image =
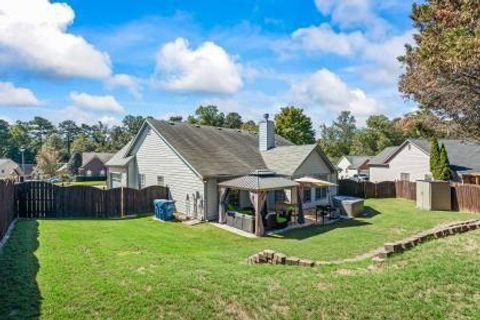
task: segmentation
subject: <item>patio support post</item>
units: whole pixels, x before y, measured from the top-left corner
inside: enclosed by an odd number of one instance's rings
[[[225,204],[226,196],[228,192],[228,188],[224,187],[221,187],[219,190],[219,223],[223,224],[226,223],[226,219]]]
[[[298,214],[297,221],[299,224],[303,224],[305,223],[305,219],[303,209],[303,199],[304,187],[301,183],[297,189],[297,196]]]

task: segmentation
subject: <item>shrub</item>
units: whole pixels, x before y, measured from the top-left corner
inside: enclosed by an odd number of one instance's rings
[[[75,179],[76,182],[80,182],[95,181],[106,181],[107,179],[107,177],[105,176],[77,176]]]

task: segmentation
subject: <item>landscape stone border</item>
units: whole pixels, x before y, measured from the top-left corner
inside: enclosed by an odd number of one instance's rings
[[[265,264],[282,265],[299,266],[308,267],[312,267],[316,264],[314,261],[306,259],[302,259],[295,257],[289,257],[282,253],[267,249],[255,254],[251,255],[246,261],[250,264]]]
[[[247,259],[247,263],[252,264],[262,264],[283,265],[296,266],[311,267],[329,264],[336,264],[344,262],[351,262],[371,258],[374,266],[380,266],[386,259],[394,254],[400,253],[409,250],[422,243],[428,241],[474,230],[480,229],[480,220],[477,219],[467,220],[468,221],[457,222],[441,226],[425,231],[419,233],[415,235],[399,241],[384,244],[384,246],[354,258],[335,261],[314,261],[286,255],[277,251],[268,249],[252,255]]]
[[[373,265],[381,265],[385,260],[387,258],[393,255],[409,250],[422,243],[428,241],[474,230],[480,229],[480,221],[475,219],[454,223],[424,231],[415,235],[400,241],[389,243],[385,243],[383,247],[379,249],[372,259]]]

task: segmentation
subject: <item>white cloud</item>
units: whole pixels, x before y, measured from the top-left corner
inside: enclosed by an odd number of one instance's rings
[[[363,46],[366,40],[362,32],[358,31],[350,33],[335,32],[329,24],[325,23],[318,26],[313,26],[296,30],[291,36],[293,41],[298,42],[301,47],[308,51],[318,51],[328,53],[332,53],[340,55],[353,55],[357,50]]]
[[[408,30],[402,34],[390,37],[390,38],[382,42],[374,42],[370,43],[364,47],[361,54],[363,60],[371,63],[362,74],[365,78],[378,82],[391,82],[389,83],[397,82],[399,76],[403,70],[401,65],[397,58],[405,52],[405,43],[413,43],[413,30]]]
[[[173,90],[204,92],[212,93],[231,94],[236,92],[244,85],[241,76],[241,66],[235,62],[233,58],[221,47],[212,42],[204,42],[196,49],[191,49],[187,40],[183,38],[177,38],[175,41],[167,43],[161,47],[156,56],[156,66],[154,82],[162,88]]]
[[[8,82],[0,82],[0,106],[36,106],[40,104],[40,102],[34,94],[30,89],[24,88],[15,87],[12,83]]]
[[[121,124],[121,121],[114,117],[105,115],[100,117],[95,113],[87,112],[76,106],[69,106],[57,111],[52,118],[54,121],[59,122],[66,120],[73,120],[77,123],[84,123],[89,125],[93,125],[98,123],[99,121],[106,125],[110,127]]]
[[[124,108],[118,102],[115,97],[110,95],[100,96],[91,95],[84,93],[70,92],[70,98],[76,108],[83,109],[94,111],[109,113],[124,113]]]
[[[343,29],[347,29],[357,27],[362,27],[366,29],[371,36],[378,37],[384,35],[391,27],[389,23],[373,11],[378,6],[371,0],[315,0],[316,8],[325,16],[330,16],[332,22]]]
[[[128,90],[136,99],[140,99],[142,95],[141,93],[142,87],[140,83],[140,79],[126,74],[116,74],[106,80],[106,84],[108,88],[124,87],[128,89]]]
[[[291,93],[294,100],[309,109],[323,108],[336,114],[344,110],[350,110],[357,118],[364,118],[373,114],[379,113],[385,108],[375,99],[367,96],[364,91],[358,88],[351,88],[334,73],[326,69],[321,69],[300,81],[292,83],[291,88]]]
[[[83,38],[67,32],[67,27],[73,23],[75,14],[71,7],[64,3],[51,3],[47,0],[1,0],[0,5],[0,64],[21,66],[27,69],[46,73],[50,75],[62,77],[80,77],[105,79],[111,75],[111,62],[109,57],[105,52],[101,52]]]

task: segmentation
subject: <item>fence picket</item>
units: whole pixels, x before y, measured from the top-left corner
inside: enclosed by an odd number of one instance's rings
[[[153,210],[152,200],[159,198],[168,198],[168,188],[159,186],[153,186],[140,190],[124,188],[123,197],[120,188],[108,190],[87,186],[59,187],[49,183],[43,182],[34,181],[19,183],[14,186],[11,196],[14,205],[12,210],[18,217],[31,218],[78,217],[97,217],[101,218],[110,217],[121,217],[121,202],[123,199],[124,205],[124,215],[131,215],[149,212]],[[2,183],[0,188],[4,188]]]

